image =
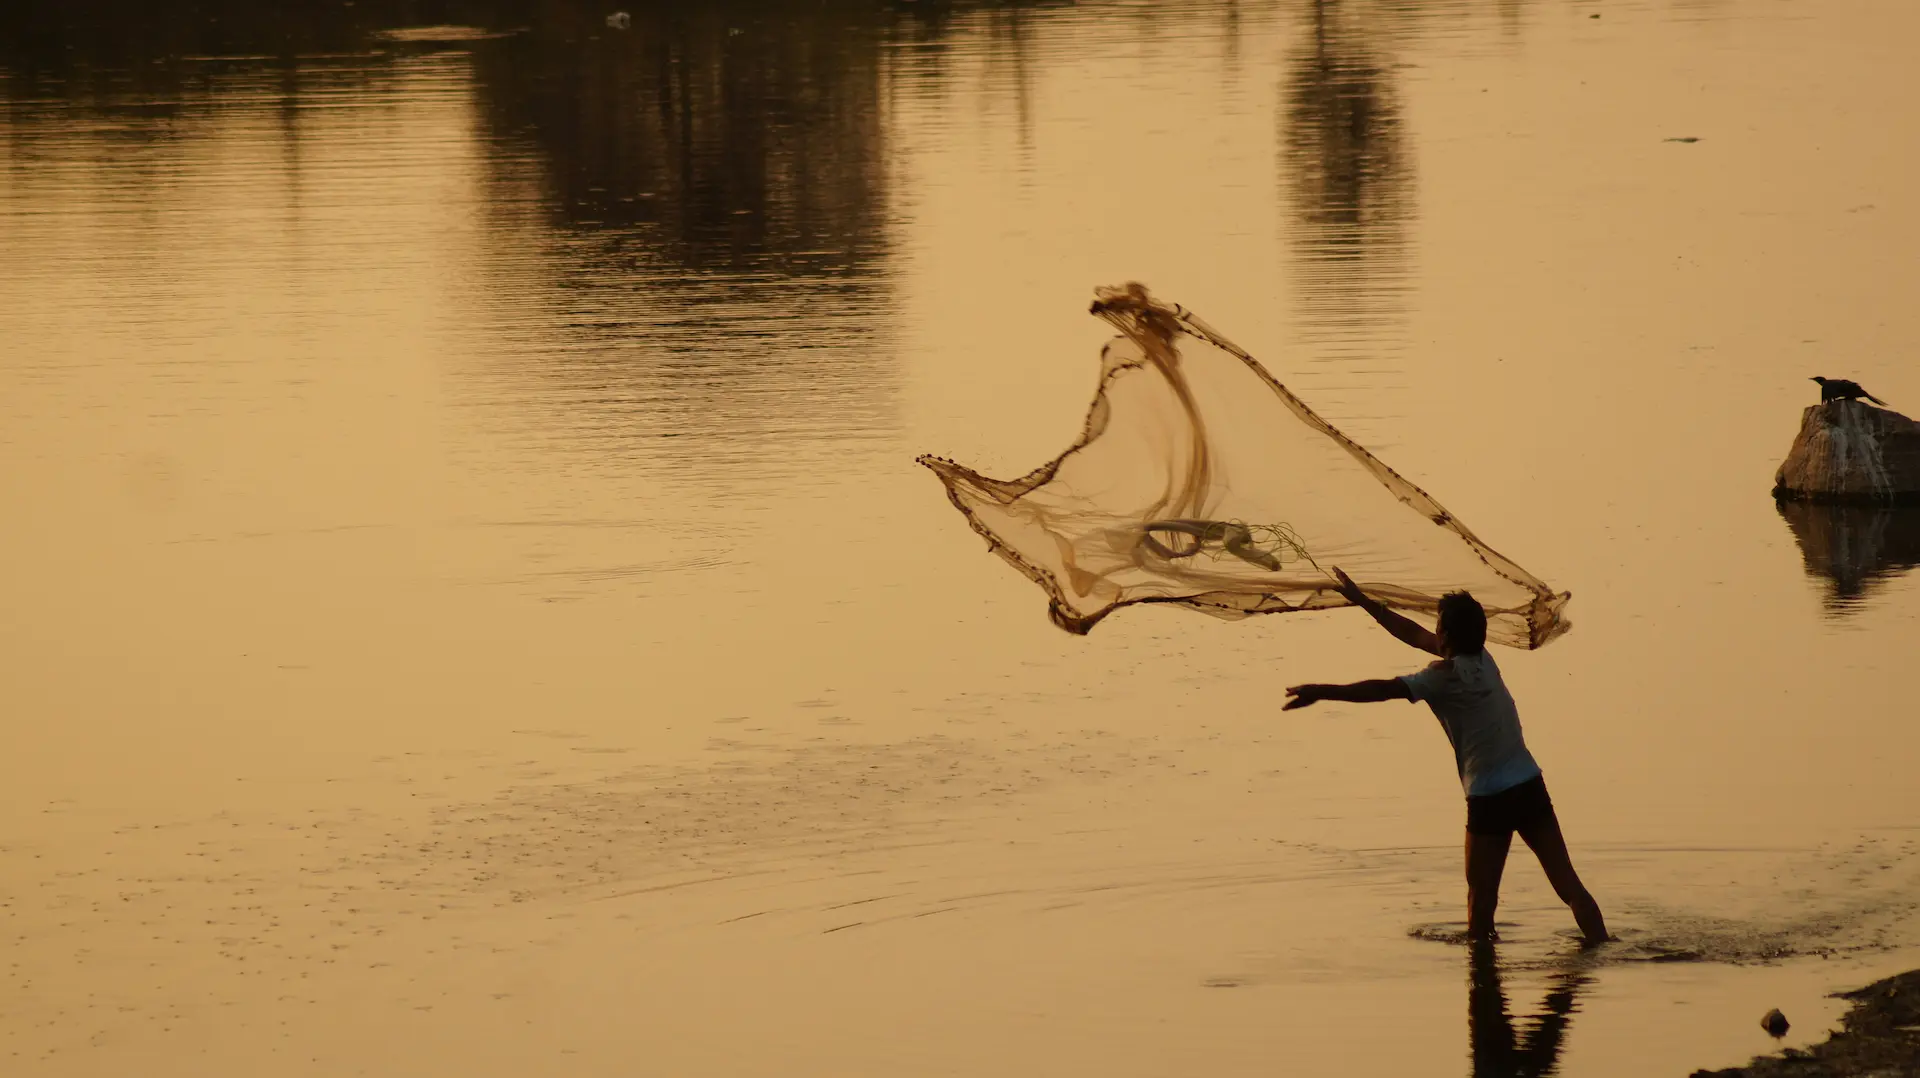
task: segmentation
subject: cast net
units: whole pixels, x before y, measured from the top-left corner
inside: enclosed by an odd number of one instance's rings
[[[1568,597],[1493,550],[1435,500],[1315,414],[1246,353],[1179,306],[1157,302],[1139,284],[1097,290],[1093,311],[1121,332],[1104,348],[1099,386],[1079,440],[1057,458],[1016,480],[993,480],[943,457],[919,457],[944,482],[950,498],[994,550],[1048,592],[1053,622],[1081,635],[1118,607],[1145,602],[1176,603],[1225,618],[1346,606],[1330,574],[1336,565],[1352,576],[1365,593],[1398,610],[1432,616],[1442,593],[1468,589],[1487,611],[1489,639],[1514,647],[1536,648],[1568,628],[1561,612]]]

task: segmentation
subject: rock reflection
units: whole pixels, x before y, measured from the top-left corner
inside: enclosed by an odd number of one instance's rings
[[[1293,222],[1290,233],[1303,283],[1297,290],[1303,322],[1309,336],[1343,340],[1404,317],[1410,224],[1414,209],[1414,180],[1394,71],[1385,57],[1385,15],[1332,0],[1314,0],[1304,43],[1290,59],[1283,89],[1282,162],[1292,190]]]
[[[1920,565],[1920,509],[1830,504],[1782,500],[1775,503],[1801,550],[1808,574],[1829,583],[1824,602],[1830,614],[1840,617],[1858,608],[1883,582]]]
[[[1524,1018],[1518,1028],[1510,1012],[1494,944],[1474,944],[1470,950],[1470,981],[1468,1015],[1472,1078],[1538,1078],[1555,1072],[1579,994],[1592,978],[1576,968],[1557,971],[1542,1002],[1542,1013]]]

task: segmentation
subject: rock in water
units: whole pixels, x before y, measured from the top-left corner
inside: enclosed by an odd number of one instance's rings
[[[1776,1008],[1768,1012],[1761,1020],[1762,1027],[1770,1034],[1775,1037],[1782,1037],[1789,1030],[1789,1022],[1781,1011]]]
[[[1920,501],[1920,423],[1896,412],[1855,400],[1837,400],[1807,407],[1800,431],[1776,475],[1775,498],[1794,500],[1894,504]]]

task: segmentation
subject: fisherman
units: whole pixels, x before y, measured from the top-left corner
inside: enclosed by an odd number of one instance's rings
[[[1288,687],[1287,711],[1325,700],[1362,703],[1401,700],[1427,703],[1451,742],[1467,803],[1465,866],[1468,889],[1468,936],[1475,940],[1495,939],[1494,918],[1500,883],[1513,834],[1517,831],[1535,854],[1557,895],[1572,911],[1585,941],[1591,945],[1609,940],[1601,910],[1574,869],[1540,768],[1525,746],[1516,706],[1485,643],[1486,617],[1478,602],[1462,590],[1441,597],[1436,631],[1430,631],[1364,594],[1342,570],[1334,569],[1341,593],[1399,640],[1439,657],[1422,671],[1406,676],[1340,685],[1305,684]]]

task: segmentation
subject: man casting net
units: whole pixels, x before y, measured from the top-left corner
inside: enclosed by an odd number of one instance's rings
[[[1320,418],[1247,354],[1180,306],[1157,302],[1139,284],[1099,289],[1092,310],[1121,333],[1104,348],[1099,386],[1080,439],[1055,460],[1015,480],[993,480],[939,456],[918,458],[944,482],[951,499],[993,549],[1047,591],[1055,624],[1082,635],[1115,608],[1139,602],[1176,603],[1226,618],[1350,605],[1330,571],[1342,566],[1367,596],[1393,608],[1434,616],[1443,593],[1468,588],[1486,610],[1489,639],[1514,647],[1536,648],[1568,628],[1561,614],[1567,597],[1487,546],[1431,497]]]

